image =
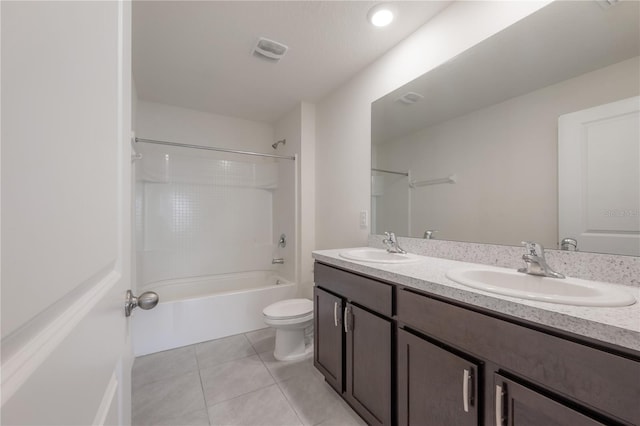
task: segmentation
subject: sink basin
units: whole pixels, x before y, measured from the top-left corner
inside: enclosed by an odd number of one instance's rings
[[[418,255],[410,254],[390,253],[383,249],[365,248],[357,248],[338,253],[340,256],[347,259],[365,262],[395,264],[412,263],[422,260]]]
[[[637,301],[631,294],[610,284],[588,281],[569,277],[562,279],[534,276],[510,270],[484,269],[458,269],[447,271],[446,276],[450,279],[461,284],[478,289],[508,296],[553,303],[582,306],[614,307],[632,305]]]

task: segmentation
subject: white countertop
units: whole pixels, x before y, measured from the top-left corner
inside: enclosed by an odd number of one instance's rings
[[[313,251],[313,257],[318,261],[422,291],[490,310],[516,318],[536,323],[640,352],[640,302],[624,307],[585,307],[533,301],[514,297],[503,296],[472,288],[456,283],[445,276],[447,270],[468,267],[480,267],[485,268],[489,266],[424,256],[419,262],[406,264],[388,264],[354,261],[343,258],[338,254],[351,248]],[[640,288],[609,284],[632,294],[636,299],[640,301]]]

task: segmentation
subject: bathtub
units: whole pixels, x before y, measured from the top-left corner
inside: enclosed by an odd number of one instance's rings
[[[146,311],[136,309],[133,314],[132,327],[132,341],[134,354],[138,356],[259,329],[265,327],[262,317],[262,310],[268,305],[280,300],[296,297],[297,285],[282,279],[272,271],[253,271],[240,273],[164,281],[147,285],[138,292],[155,291],[159,296],[160,301],[154,309]]]

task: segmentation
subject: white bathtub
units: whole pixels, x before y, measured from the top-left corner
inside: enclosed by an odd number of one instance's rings
[[[297,285],[279,278],[273,271],[254,271],[240,273],[164,281],[145,286],[140,292],[152,290],[159,294],[160,301],[154,309],[146,311],[135,309],[132,318],[132,341],[134,354],[138,356],[259,329],[265,327],[262,317],[262,310],[268,305],[280,300],[296,297]]]

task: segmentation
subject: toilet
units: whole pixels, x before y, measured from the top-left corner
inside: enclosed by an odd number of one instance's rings
[[[301,298],[299,299],[289,299],[280,301],[267,306],[263,311],[264,323],[276,329],[276,338],[274,356],[277,360],[284,361],[290,361],[299,359],[306,356],[312,352],[313,346],[310,339],[307,335],[309,330],[312,330],[313,320],[313,302],[308,299]]]

